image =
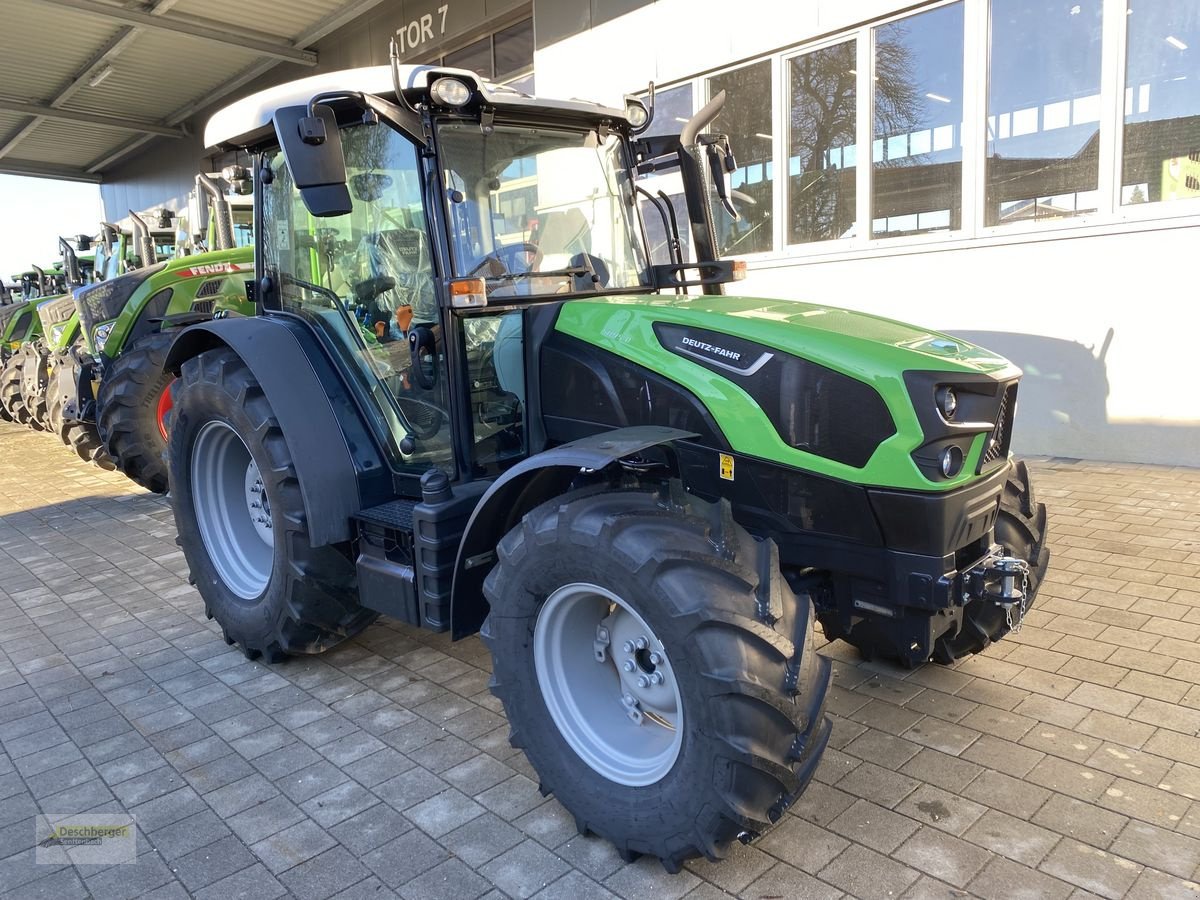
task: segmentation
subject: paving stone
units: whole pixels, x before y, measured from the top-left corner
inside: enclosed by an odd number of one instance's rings
[[[1052,757],[1047,757],[1030,771],[1026,777],[1031,782],[1061,793],[1087,801],[1096,801],[1115,780],[1111,775],[1090,768],[1084,765]]]
[[[820,872],[820,878],[852,896],[865,899],[899,897],[919,876],[918,872],[862,846],[853,845]]]
[[[173,862],[172,870],[188,890],[194,892],[254,864],[254,858],[235,836],[230,835],[195,851]]]
[[[329,834],[356,856],[361,856],[405,833],[413,827],[409,820],[386,804],[377,802],[374,806],[364,810],[332,827]],[[497,820],[496,825],[505,825]],[[444,838],[443,844],[450,846]]]
[[[218,881],[195,894],[197,900],[232,900],[232,898],[246,898],[254,900],[269,900],[287,893],[287,889],[282,885],[260,864],[255,864]]]
[[[1183,835],[1139,821],[1130,821],[1108,849],[1117,856],[1158,869],[1184,879],[1191,879],[1200,865],[1200,840]]]
[[[920,782],[914,779],[869,763],[863,763],[837,782],[839,790],[863,798],[872,800],[882,805],[894,808],[906,797],[919,787]]]
[[[280,874],[278,878],[291,894],[303,900],[320,900],[337,893],[367,878],[371,873],[343,847],[335,847],[322,854]]]
[[[1016,778],[1021,778],[1043,759],[1046,753],[986,734],[963,752],[962,758],[988,768],[997,770]]]
[[[907,817],[865,800],[859,800],[830,824],[829,829],[857,844],[861,844],[884,854],[890,854],[918,829],[918,823]]]
[[[1036,867],[1061,839],[1059,834],[1023,820],[989,808],[982,817],[963,834],[964,839],[987,849],[994,853],[1031,867]]]
[[[905,799],[896,809],[919,822],[930,824],[940,830],[959,836],[984,814],[986,808],[974,802],[929,785],[922,785]]]
[[[1142,866],[1125,859],[1068,838],[1062,841],[1041,865],[1042,871],[1104,897],[1119,898],[1131,887],[1143,870]]]
[[[985,770],[962,791],[963,796],[987,806],[1027,820],[1051,797],[1051,791],[1047,789],[993,770]]]
[[[1146,868],[1126,895],[1127,900],[1197,900],[1200,896],[1200,884],[1179,878],[1151,869]]]
[[[322,827],[328,828],[352,816],[377,804],[380,799],[356,782],[348,780],[330,790],[311,798],[300,805],[303,810]]]
[[[968,894],[991,900],[1064,900],[1072,894],[1074,887],[1057,879],[1001,857],[994,857],[983,870],[967,887]]]
[[[491,887],[490,883],[458,859],[449,859],[401,886],[398,893],[406,900],[471,900],[487,892]]]
[[[700,883],[695,875],[685,870],[675,875],[667,874],[658,860],[643,856],[633,864],[622,866],[603,883],[606,888],[627,900],[638,900],[647,896],[672,900],[685,895]]]
[[[297,823],[253,844],[250,849],[267,867],[273,873],[277,875],[317,856],[330,848],[336,846],[336,842],[323,830],[310,820],[306,819]]]
[[[963,887],[980,871],[990,858],[988,852],[977,846],[928,826],[923,826],[894,853],[894,859],[958,887]]]
[[[220,817],[210,810],[205,810],[150,832],[147,840],[164,859],[173,860],[206,846],[228,835],[230,832]]]
[[[444,849],[418,829],[414,828],[363,856],[362,861],[389,887],[398,887],[449,858]]]
[[[901,768],[901,773],[952,792],[961,794],[968,785],[973,783],[985,770],[980,766],[936,750],[924,748]]]
[[[257,803],[227,819],[226,824],[247,845],[255,843],[305,819],[304,813],[283,795],[277,795],[269,799]]]

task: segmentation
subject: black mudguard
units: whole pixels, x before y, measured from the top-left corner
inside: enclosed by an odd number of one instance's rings
[[[251,370],[269,399],[295,462],[312,547],[319,547],[352,539],[351,517],[363,508],[358,477],[359,467],[372,472],[386,472],[383,458],[370,442],[356,442],[352,454],[344,425],[360,432],[362,423],[341,423],[329,391],[341,386],[321,348],[284,318],[236,318],[203,322],[181,330],[169,352],[165,368],[178,376],[184,361],[223,344],[238,354]],[[341,402],[338,408],[352,415],[352,403]]]
[[[619,460],[653,447],[696,437],[694,433],[662,426],[634,426],[604,432],[567,443],[527,458],[507,471],[491,485],[474,510],[466,527],[456,563],[451,598],[452,637],[456,640],[476,632],[487,615],[488,607],[482,591],[483,582],[495,561],[495,545],[529,510],[566,491],[581,471],[601,471]]]

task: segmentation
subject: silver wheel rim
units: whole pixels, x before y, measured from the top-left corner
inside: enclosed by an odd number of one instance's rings
[[[224,584],[237,596],[245,600],[256,600],[265,590],[273,568],[274,548],[271,513],[258,468],[244,442],[230,426],[221,421],[209,421],[199,432],[193,450],[191,465],[191,490],[198,528],[212,564]]]
[[[538,614],[533,634],[535,668],[544,702],[561,735],[580,758],[597,773],[624,786],[646,786],[661,780],[674,766],[682,745],[683,709],[675,675],[661,642],[638,613],[613,592],[590,583],[572,583],[558,588],[547,599]]]

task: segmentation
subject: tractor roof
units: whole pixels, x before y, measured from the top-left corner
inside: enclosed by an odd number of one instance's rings
[[[208,121],[204,135],[206,147],[251,147],[273,134],[272,118],[276,109],[304,104],[317,93],[339,91],[360,92],[393,97],[395,90],[390,66],[377,66],[320,74],[267,89],[244,98],[219,111]],[[405,91],[423,92],[427,90],[430,74],[464,76],[477,84],[485,102],[490,106],[530,111],[541,109],[602,119],[626,119],[626,111],[583,100],[549,100],[532,97],[510,88],[490,83],[468,70],[444,67],[420,66],[400,66],[400,78]]]

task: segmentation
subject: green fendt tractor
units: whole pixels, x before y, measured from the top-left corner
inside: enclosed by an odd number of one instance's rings
[[[1008,459],[1019,370],[990,353],[940,333],[827,306],[722,295],[744,268],[716,257],[713,215],[730,202],[728,141],[705,131],[725,98],[716,98],[675,137],[640,138],[652,113],[633,99],[625,109],[533,99],[459,70],[394,66],[322,75],[262,92],[217,114],[207,126],[208,145],[250,152],[255,160],[256,316],[201,323],[182,333],[166,358],[176,381],[168,454],[178,538],[207,612],[250,658],[319,652],[360,631],[380,613],[458,637],[481,631],[514,742],[584,831],[608,837],[625,859],[652,853],[670,869],[766,831],[807,786],[830,735],[824,709],[830,665],[813,651],[814,610],[829,635],[910,664],[977,651],[1020,623],[1046,566],[1044,507],[1034,501],[1027,470]],[[639,174],[681,170],[695,261],[651,265],[635,193]],[[683,246],[664,207],[672,247]]]
[[[24,294],[30,298],[27,306],[16,312],[5,325],[4,361],[0,374],[0,407],[4,417],[42,432],[50,427],[46,394],[49,372],[48,360],[50,349],[47,341],[56,341],[65,336],[67,343],[75,337],[68,320],[73,310],[68,292],[93,276],[93,263],[90,254],[82,264],[75,249],[90,249],[90,238],[81,234],[74,246],[64,238],[58,238],[62,260],[50,271],[35,266],[32,274],[23,274]],[[54,295],[46,296],[45,291],[55,291]]]
[[[162,494],[169,487],[163,456],[166,444],[165,414],[170,409],[172,377],[164,373],[165,356],[179,329],[225,314],[252,315],[255,307],[247,298],[247,284],[253,273],[253,246],[186,256],[162,262],[74,292],[73,302],[84,337],[54,369],[58,374],[50,394],[63,411],[63,421],[78,434],[87,436],[87,451],[99,450],[136,483]],[[143,220],[132,214],[135,233],[135,252],[143,259],[155,252],[153,237]],[[217,245],[233,248],[232,225],[228,208],[217,205]]]

